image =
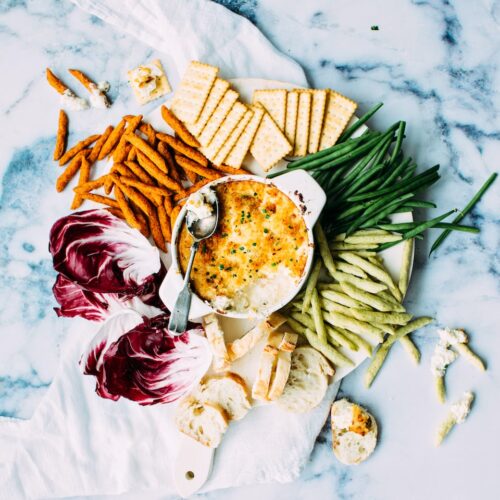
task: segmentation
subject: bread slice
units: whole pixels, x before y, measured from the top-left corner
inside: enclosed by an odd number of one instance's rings
[[[228,369],[231,363],[228,351],[227,350],[224,338],[224,332],[220,325],[218,317],[216,314],[212,313],[205,316],[202,321],[208,341],[214,355],[213,366],[214,370],[218,372],[224,371]]]
[[[277,359],[276,368],[272,377],[267,397],[270,400],[275,400],[281,396],[287,383],[291,367],[291,361],[292,353],[287,351],[279,351]]]
[[[271,378],[278,354],[278,349],[270,345],[266,345],[263,350],[259,363],[259,366],[256,379],[252,388],[252,397],[255,399],[266,400],[270,385]]]
[[[286,331],[282,332],[272,332],[269,337],[268,344],[272,345],[277,348],[281,351],[291,352],[294,350],[298,340],[298,334],[291,332]]]
[[[276,401],[284,410],[296,413],[303,413],[309,411],[318,405],[324,399],[328,385],[328,376],[335,373],[324,356],[311,347],[301,347],[296,349],[292,354],[291,365],[290,371],[286,385],[281,396]]]
[[[181,402],[178,406],[175,419],[178,430],[183,433],[204,445],[211,448],[215,448],[220,444],[222,437],[228,426],[228,422],[224,410],[217,405],[212,403],[201,403],[192,397],[188,397]]]
[[[331,411],[331,417],[332,439],[333,451],[338,460],[347,465],[359,464],[368,458],[375,449],[377,442],[378,428],[375,418],[366,410],[360,406],[350,402],[344,398],[333,403]]]
[[[234,373],[228,373],[224,375],[208,377],[200,384],[194,395],[196,399],[203,403],[216,404],[225,411],[226,415],[229,420],[240,420],[247,414],[251,407],[250,399],[247,387],[243,379],[238,375]]]
[[[227,347],[231,361],[233,361],[241,357],[247,353],[260,341],[283,324],[286,322],[286,317],[278,313],[272,313],[268,318],[254,327],[242,337],[236,340]]]

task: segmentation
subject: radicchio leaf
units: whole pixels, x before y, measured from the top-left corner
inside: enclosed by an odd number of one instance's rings
[[[91,343],[82,359],[84,373],[97,377],[96,391],[101,397],[114,400],[124,397],[143,405],[172,402],[191,391],[209,368],[212,356],[207,340],[200,335],[204,332],[201,327],[191,329],[179,336],[172,336],[167,329],[169,314],[163,314],[150,318],[142,318],[131,311],[113,317],[105,323]]]
[[[125,222],[104,209],[97,209],[74,213],[58,220],[51,228],[49,250],[53,257],[54,268],[67,279],[89,291],[100,293],[118,293],[134,295],[140,295],[149,290],[155,280],[154,275],[162,269],[159,251],[138,231],[129,227]]]
[[[53,308],[58,316],[71,317],[79,316],[91,321],[103,321],[115,314],[127,309],[131,309],[143,316],[152,317],[159,314],[163,311],[155,306],[144,303],[152,300],[152,297],[158,294],[148,294],[144,296],[139,296],[131,297],[114,293],[102,294],[85,290],[59,273],[53,288],[53,293],[60,307]]]

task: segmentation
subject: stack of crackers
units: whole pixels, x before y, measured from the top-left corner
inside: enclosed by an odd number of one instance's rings
[[[253,95],[253,102],[263,106],[286,137],[293,149],[292,155],[298,157],[317,152],[333,146],[352,117],[357,107],[355,102],[330,89],[295,89],[290,91],[283,89],[274,89],[270,90],[256,90]]]
[[[216,165],[224,164],[239,169],[249,151],[266,172],[286,156],[303,156],[329,147],[334,144],[353,115],[357,104],[332,90],[307,90],[299,89],[288,91],[284,89],[256,90],[250,107],[242,103],[237,92],[230,88],[229,82],[218,77],[218,68],[194,60],[189,66],[174,97],[171,109],[200,144],[199,150]]]

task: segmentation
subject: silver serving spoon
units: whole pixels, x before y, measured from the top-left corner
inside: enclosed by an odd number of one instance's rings
[[[193,211],[189,209],[189,204],[187,209],[186,220],[187,229],[193,238],[190,256],[184,278],[183,287],[178,296],[168,324],[168,329],[171,334],[176,335],[180,335],[186,331],[191,302],[190,276],[196,253],[201,241],[212,236],[217,228],[219,211],[218,200],[215,192],[211,189],[201,191],[205,203],[211,206],[211,215],[201,218]],[[203,195],[208,191],[210,192],[209,196]]]

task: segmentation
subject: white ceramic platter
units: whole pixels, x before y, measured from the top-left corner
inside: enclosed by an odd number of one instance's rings
[[[201,487],[209,476],[213,457],[213,451],[184,436],[180,440],[177,458],[174,468],[174,478],[179,494],[184,497],[191,495]],[[257,89],[269,89],[278,88],[293,89],[298,87],[290,83],[258,79],[235,79],[230,81],[233,88],[238,91],[243,102],[251,103],[253,91]],[[253,384],[261,352],[264,346],[265,340],[259,344],[249,353],[232,364],[231,370],[243,377],[250,388]],[[226,341],[230,342],[240,337],[256,324],[256,319],[243,319],[221,316],[221,324],[226,335]],[[402,260],[402,245],[398,245],[381,253],[385,265],[395,280],[399,277]],[[354,367],[345,368],[338,368],[332,382],[336,384],[338,389],[340,380],[354,369],[366,359],[366,355],[362,351],[355,352],[349,351],[344,353],[354,361]],[[146,120],[158,130],[172,132],[161,117],[161,105],[147,116]],[[265,176],[266,174],[249,154],[244,163],[245,168],[255,175]],[[406,213],[393,216],[393,222],[402,222],[413,221],[411,213]],[[171,263],[171,251],[162,257],[168,267]],[[286,164],[283,160],[272,171],[282,170]],[[366,126],[361,126],[353,136],[358,136],[366,130]],[[354,123],[358,118],[353,118]]]

